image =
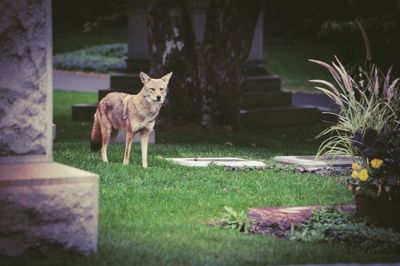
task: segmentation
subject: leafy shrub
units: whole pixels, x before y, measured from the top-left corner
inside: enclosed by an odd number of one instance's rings
[[[127,45],[122,43],[117,44],[105,45],[91,47],[71,52],[61,54],[53,56],[53,66],[55,69],[68,70],[91,71],[96,72],[102,72],[102,73],[114,71],[122,71],[126,69],[126,64],[124,60],[127,54]]]
[[[387,253],[400,254],[400,233],[389,228],[379,227],[368,223],[368,221],[362,218],[356,217],[354,212],[345,212],[334,209],[321,209],[314,212],[311,219],[298,226],[292,226],[289,236],[291,240],[306,242],[310,242],[314,241],[321,242],[339,242],[353,246],[356,246],[368,252],[377,253]]]

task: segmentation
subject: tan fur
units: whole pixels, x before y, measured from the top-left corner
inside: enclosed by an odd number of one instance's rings
[[[138,94],[134,95],[123,93],[110,93],[99,102],[94,118],[94,122],[91,137],[92,145],[92,149],[101,145],[100,155],[103,162],[108,162],[107,153],[107,148],[112,131],[116,130],[118,131],[122,130],[126,131],[126,139],[123,163],[126,166],[129,162],[130,152],[134,134],[141,132],[142,167],[147,168],[147,153],[149,133],[153,130],[156,118],[165,99],[167,92],[167,86],[172,72],[159,79],[153,79],[141,71],[140,77],[144,85],[142,89]]]

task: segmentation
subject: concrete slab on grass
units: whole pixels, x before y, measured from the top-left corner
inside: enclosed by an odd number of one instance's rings
[[[192,167],[206,167],[211,165],[224,166],[236,168],[261,168],[266,167],[264,163],[260,161],[241,159],[243,158],[229,157],[213,157],[209,158],[168,158],[166,159],[172,162],[183,166]]]
[[[317,159],[315,156],[277,156],[273,159],[280,163],[290,165],[295,165],[301,167],[302,169],[309,170],[321,169],[332,168],[337,168],[346,169],[351,167],[353,161],[350,156],[322,156]]]

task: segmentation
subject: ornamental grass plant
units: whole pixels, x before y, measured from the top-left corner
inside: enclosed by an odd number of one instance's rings
[[[348,155],[355,156],[351,141],[355,133],[360,130],[363,135],[368,127],[376,130],[379,134],[387,134],[396,129],[399,123],[400,93],[399,86],[399,79],[391,80],[391,68],[384,76],[376,65],[369,66],[369,70],[359,69],[354,79],[346,70],[342,63],[335,57],[336,62],[329,64],[316,60],[309,60],[320,65],[327,69],[335,80],[335,84],[324,80],[311,80],[311,82],[319,84],[316,88],[325,94],[335,102],[340,108],[340,114],[332,114],[338,116],[338,123],[331,126],[322,132],[319,136],[329,136],[321,145],[318,152],[318,156],[323,154],[330,155]]]
[[[382,74],[381,70],[375,65],[367,65],[366,70],[360,67],[353,78],[336,56],[335,61],[330,64],[316,60],[309,60],[327,69],[333,77],[335,83],[322,80],[310,80],[319,85],[315,87],[333,100],[340,108],[340,112],[332,115],[338,115],[338,122],[321,132],[319,136],[328,137],[320,145],[317,155],[351,155],[354,161],[352,177],[348,180],[351,191],[356,194],[363,194],[372,198],[386,197],[391,199],[393,195],[398,196],[400,167],[400,138],[399,129],[400,99],[399,78],[393,80],[391,76],[392,67],[388,70],[386,74]]]

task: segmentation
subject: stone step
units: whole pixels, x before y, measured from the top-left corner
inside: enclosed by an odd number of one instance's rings
[[[242,96],[242,107],[247,109],[250,108],[254,108],[278,106],[285,106],[290,105],[291,99],[292,94],[289,92],[285,92],[277,91],[275,92],[254,92],[244,93]],[[105,90],[98,90],[98,101],[105,97],[108,93],[115,92],[120,92],[132,94],[136,94],[140,92],[140,90],[130,89],[109,89]]]
[[[269,74],[267,75],[246,76],[242,88],[243,92],[248,92],[271,91],[279,91],[281,83],[279,76]],[[132,89],[137,90],[143,87],[138,74],[115,73],[110,76],[110,88],[114,90],[126,90]]]
[[[110,76],[110,88],[117,91],[122,90],[130,90],[128,89],[136,90],[140,90],[143,86],[143,85],[140,79],[139,74],[131,74],[119,73],[115,73]]]
[[[246,109],[257,108],[267,107],[282,106],[286,106],[290,105],[291,101],[291,95],[293,95],[289,92],[285,92],[278,91],[274,92],[251,92],[243,93],[242,98],[242,108]]]
[[[241,118],[241,123],[244,128],[268,128],[272,126],[304,126],[313,125],[317,123],[321,122],[322,117],[321,113],[318,109],[314,108],[305,108],[299,107],[286,106],[282,107],[276,107],[264,108],[241,110],[240,114]]]
[[[260,128],[274,126],[288,126],[311,125],[322,121],[322,114],[317,108],[306,108],[285,106],[283,107],[276,107],[252,109],[247,109],[241,110],[241,122],[244,128]],[[72,120],[75,121],[89,122],[93,121],[93,117],[97,107],[97,104],[74,104],[72,107]]]
[[[272,74],[268,75],[246,76],[242,87],[242,91],[245,92],[276,91],[280,91],[281,84],[280,77],[276,75],[270,75]]]
[[[94,120],[94,115],[96,111],[97,107],[97,103],[89,104],[81,103],[83,104],[76,104],[72,105],[71,109],[72,113],[72,121],[79,121],[86,122],[90,122]]]

